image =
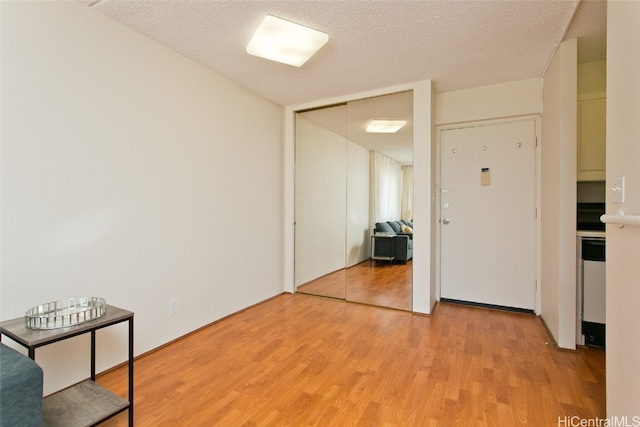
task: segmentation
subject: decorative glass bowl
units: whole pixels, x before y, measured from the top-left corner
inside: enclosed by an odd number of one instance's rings
[[[102,316],[106,313],[106,299],[95,297],[82,297],[80,298],[73,298],[46,303],[32,308],[25,313],[26,327],[32,329],[54,329],[72,326],[84,323],[98,318]]]

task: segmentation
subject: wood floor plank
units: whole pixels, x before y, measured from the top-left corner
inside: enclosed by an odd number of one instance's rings
[[[371,260],[367,260],[348,268],[336,271],[299,286],[296,290],[300,293],[342,299],[349,301],[410,311],[412,306],[412,283],[413,271],[411,259],[406,263],[396,263],[390,264]]]
[[[561,351],[553,346],[541,321],[536,316],[439,303],[432,317],[298,294],[284,294],[207,327],[135,361],[135,426],[537,426],[555,426],[559,417],[574,416],[585,418],[605,417],[605,359],[603,350],[582,348],[575,352]],[[124,367],[99,376],[98,382],[122,396],[126,396],[126,371]],[[127,412],[105,422],[104,426],[126,426]]]

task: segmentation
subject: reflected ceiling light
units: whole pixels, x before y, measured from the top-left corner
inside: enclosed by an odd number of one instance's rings
[[[256,56],[298,67],[302,65],[322,47],[328,40],[328,34],[267,14],[254,34],[246,48],[247,53]]]
[[[400,129],[406,124],[406,120],[387,120],[373,119],[366,128],[366,132],[371,133],[396,133]]]

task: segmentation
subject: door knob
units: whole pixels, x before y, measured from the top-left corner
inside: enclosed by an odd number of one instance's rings
[[[450,221],[449,218],[443,218],[442,223],[446,225],[449,224]]]

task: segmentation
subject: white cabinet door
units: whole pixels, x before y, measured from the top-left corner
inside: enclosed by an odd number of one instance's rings
[[[606,152],[606,100],[603,98],[580,101],[578,105],[578,142],[577,165],[578,181],[605,181]]]

